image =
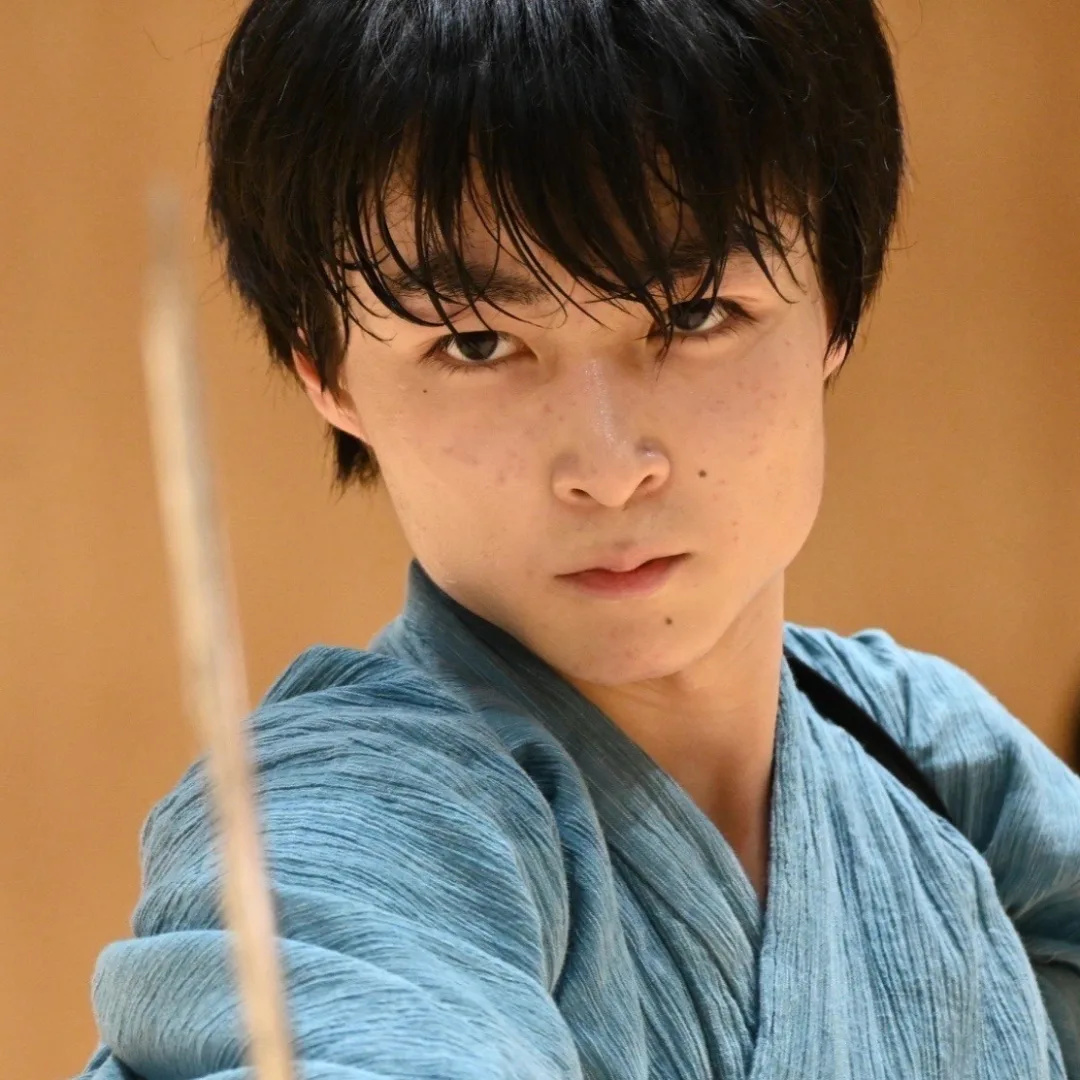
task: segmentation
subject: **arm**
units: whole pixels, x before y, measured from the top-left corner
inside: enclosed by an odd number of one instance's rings
[[[832,635],[833,665],[840,658],[863,704],[886,726],[930,779],[967,839],[982,854],[991,869],[1001,902],[1025,945],[1062,1050],[1068,1077],[1080,1080],[1080,778],[972,676],[945,659],[901,647],[882,630],[866,630],[847,641]]]
[[[252,739],[299,1077],[344,1080],[385,1078],[568,1078],[581,1076],[574,1041],[550,993],[560,972],[568,921],[559,838],[547,802],[473,714],[432,684],[420,695],[398,693],[395,701],[364,684],[305,695],[261,707],[251,718]],[[227,1080],[249,1080],[225,934],[218,914],[216,862],[211,845],[202,770],[195,766],[152,814],[143,833],[144,887],[134,918],[135,938],[106,947],[94,973],[93,1000],[103,1045],[83,1077],[95,1080]],[[376,674],[394,662],[368,657]]]

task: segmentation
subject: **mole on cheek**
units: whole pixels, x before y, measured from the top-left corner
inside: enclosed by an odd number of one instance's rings
[[[665,624],[669,626],[673,624],[673,619],[670,617],[665,617]]]
[[[700,469],[698,475],[699,477],[704,478],[708,475],[707,474],[706,470],[702,469]]]

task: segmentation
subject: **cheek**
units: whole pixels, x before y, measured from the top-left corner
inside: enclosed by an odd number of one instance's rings
[[[808,341],[793,335],[784,335],[773,346],[773,381],[762,389],[754,444],[760,499],[758,513],[774,515],[782,542],[798,549],[805,540],[820,505],[824,471],[823,375],[825,358],[816,350],[817,340]]]
[[[493,416],[471,417],[458,415],[449,423],[443,423],[429,432],[424,445],[418,446],[418,452],[425,458],[428,470],[437,481],[453,482],[456,491],[466,495],[473,502],[485,495],[515,484],[525,475],[526,461],[522,448],[529,440],[518,428],[516,438],[511,431],[504,431]]]
[[[824,460],[823,403],[823,360],[816,357],[816,342],[791,330],[770,335],[742,354],[706,392],[686,399],[684,416],[694,419],[680,428],[681,452],[704,499],[704,509],[714,529],[731,543],[764,549],[802,543],[820,502]]]
[[[527,464],[524,448],[528,441],[519,424],[510,426],[506,421],[506,409],[493,408],[491,404],[463,402],[458,394],[453,402],[435,402],[436,394],[419,391],[398,401],[373,429],[373,442],[387,489],[405,532],[415,544],[420,542],[420,533],[458,536],[466,528],[477,544],[481,533],[498,526],[499,508],[504,519],[508,491],[523,493]]]
[[[806,439],[820,424],[821,371],[815,373],[806,345],[791,333],[765,337],[731,363],[722,363],[700,385],[688,387],[676,407],[679,423],[676,428],[684,445],[697,444],[703,456],[727,462],[729,467],[738,467],[739,462],[750,464],[784,456]]]

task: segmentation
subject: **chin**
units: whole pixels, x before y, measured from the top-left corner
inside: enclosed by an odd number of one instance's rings
[[[564,654],[552,657],[548,662],[566,677],[599,686],[614,686],[659,679],[679,673],[696,660],[702,654],[687,647],[658,649],[654,639],[638,648],[626,643],[611,644],[596,651],[581,648],[568,653],[564,647],[558,651]]]

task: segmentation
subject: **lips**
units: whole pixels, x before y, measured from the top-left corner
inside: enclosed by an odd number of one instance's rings
[[[673,558],[682,553],[665,553],[643,554],[639,551],[606,557],[596,562],[558,576],[570,576],[576,573],[582,573],[594,570],[602,570],[625,573],[635,570],[647,563],[659,559]]]
[[[641,599],[651,596],[663,588],[671,577],[678,571],[678,567],[690,557],[688,553],[672,556],[660,556],[649,559],[628,570],[614,570],[603,568],[592,568],[565,575],[560,575],[560,580],[573,589],[592,597],[613,600]],[[638,561],[634,560],[624,560],[624,564]]]

